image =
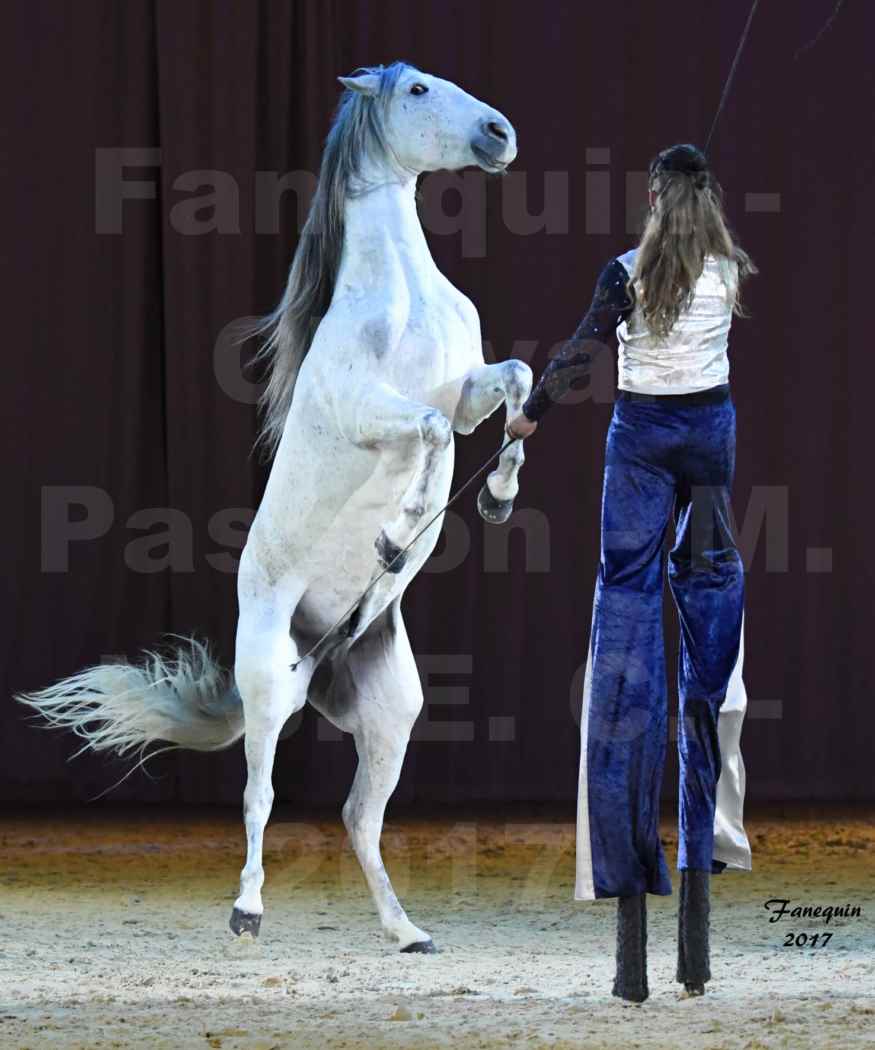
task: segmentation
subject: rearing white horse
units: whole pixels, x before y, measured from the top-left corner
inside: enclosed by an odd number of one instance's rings
[[[248,853],[230,923],[234,932],[258,934],[263,910],[262,840],[273,801],[272,774],[276,748],[284,723],[308,701],[332,723],[355,737],[359,762],[343,817],[386,932],[405,951],[434,951],[433,939],[409,920],[393,890],[379,851],[385,806],[397,783],[409,738],[424,698],[400,610],[402,593],[434,549],[441,527],[440,517],[376,585],[341,627],[309,656],[308,651],[448,499],[453,465],[453,431],[467,434],[504,402],[509,418],[518,414],[531,386],[531,370],[521,361],[485,365],[477,310],[435,267],[416,212],[415,183],[420,172],[472,166],[499,173],[516,157],[515,131],[503,115],[450,83],[400,62],[340,79],[346,88],[326,143],[317,190],[295,254],[284,299],[260,329],[269,337],[263,353],[270,366],[263,439],[276,452],[269,480],[239,564],[239,618],[233,681],[220,671],[196,641],[169,660],[152,655],[144,666],[115,665],[90,668],[43,691],[20,697],[56,725],[72,728],[85,739],[85,748],[143,753],[154,740],[204,750],[226,747],[244,735],[248,777],[244,800]],[[511,511],[524,450],[518,441],[504,451],[477,501],[486,520],[504,521]]]

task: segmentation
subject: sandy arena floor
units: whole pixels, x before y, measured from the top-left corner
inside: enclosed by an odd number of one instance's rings
[[[280,812],[266,834],[265,920],[259,942],[236,940],[226,927],[242,860],[243,836],[236,814],[193,811],[178,819],[153,810],[94,809],[66,819],[56,814],[0,815],[0,1048],[50,1047],[261,1048],[309,1048],[556,1047],[744,1050],[875,1047],[875,812],[778,810],[748,817],[757,870],[714,879],[712,981],[705,999],[681,999],[674,981],[676,898],[650,898],[650,1001],[638,1007],[611,998],[614,903],[573,904],[573,825],[541,811],[511,821],[492,813],[390,820],[383,840],[390,872],[412,919],[432,933],[442,952],[431,957],[400,955],[382,941],[361,876],[338,822]],[[778,897],[800,904],[860,906],[860,918],[770,922],[763,902]],[[834,934],[825,946],[782,946],[789,932]],[[675,830],[667,820],[663,832],[673,858]]]

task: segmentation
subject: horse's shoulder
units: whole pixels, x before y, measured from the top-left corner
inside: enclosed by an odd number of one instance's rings
[[[377,301],[342,297],[334,300],[319,325],[312,349],[348,348],[352,345],[358,348],[368,350],[380,357],[400,341],[408,318],[408,310],[404,303],[396,301]]]

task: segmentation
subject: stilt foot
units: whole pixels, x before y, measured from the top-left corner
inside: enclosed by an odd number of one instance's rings
[[[681,884],[678,919],[678,960],[676,980],[683,984],[688,995],[703,995],[705,983],[710,979],[709,933],[710,915],[710,873],[706,871],[681,871]]]
[[[619,897],[618,902],[617,923],[616,973],[611,994],[627,1001],[639,1003],[645,1001],[649,996],[646,949],[647,939],[646,908],[646,893],[630,897]]]

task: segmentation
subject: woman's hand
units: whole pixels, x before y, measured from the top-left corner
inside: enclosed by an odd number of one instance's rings
[[[520,413],[508,422],[505,428],[506,434],[511,438],[518,438],[523,439],[532,435],[537,428],[538,424],[536,421],[531,421],[524,413]]]

